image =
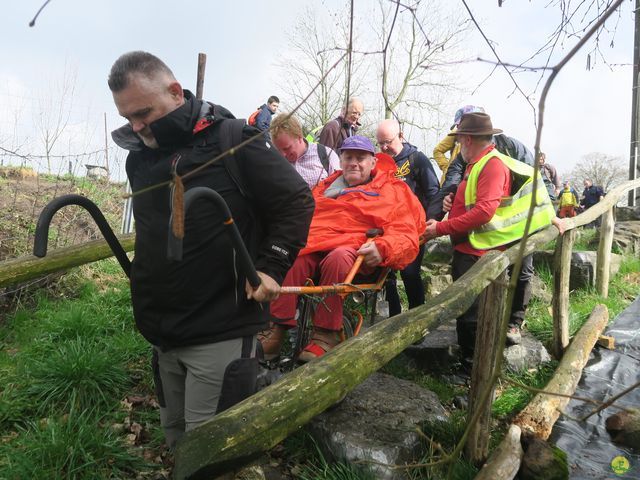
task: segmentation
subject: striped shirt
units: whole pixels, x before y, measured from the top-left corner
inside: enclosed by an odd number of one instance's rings
[[[320,181],[326,178],[335,171],[340,170],[340,163],[338,155],[328,147],[326,147],[329,163],[329,172],[325,171],[318,153],[318,144],[312,143],[307,146],[305,153],[294,162],[292,164],[296,170],[306,182],[310,188],[314,188]]]

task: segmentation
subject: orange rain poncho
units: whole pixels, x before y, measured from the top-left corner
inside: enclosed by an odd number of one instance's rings
[[[336,172],[320,183],[313,191],[316,206],[310,228],[306,247],[300,251],[300,255],[323,251],[329,251],[341,246],[348,246],[358,249],[366,240],[366,231],[373,228],[381,228],[385,232],[374,240],[383,260],[381,265],[396,269],[402,269],[414,260],[417,255],[419,247],[419,237],[426,229],[425,213],[418,199],[403,181],[395,177],[396,165],[392,158],[385,154],[378,153],[376,166],[372,172],[373,179],[366,184],[345,188],[336,199],[323,196],[325,191],[343,172]]]

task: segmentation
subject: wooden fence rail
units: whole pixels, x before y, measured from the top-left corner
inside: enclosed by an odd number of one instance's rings
[[[186,435],[176,448],[175,478],[206,478],[252,458],[271,448],[300,428],[312,418],[340,400],[351,390],[411,344],[445,322],[462,314],[477,296],[512,264],[519,256],[519,245],[502,252],[490,252],[450,287],[424,305],[377,324],[365,332],[344,342],[321,358],[296,370],[278,382],[212,419]],[[47,258],[25,257],[0,264],[0,286],[60,270],[108,256],[98,241],[90,248],[75,247],[52,253],[57,259],[53,264],[46,263]],[[577,217],[564,220],[567,230],[590,223],[603,214],[609,215],[618,198],[631,189],[640,187],[640,179],[617,186],[599,203]],[[559,231],[554,226],[527,238],[524,254],[531,253],[557,237]],[[610,229],[600,236],[605,247],[613,231],[613,221]],[[602,252],[599,264],[608,266],[606,253]],[[609,269],[604,268],[598,272],[601,283]],[[82,260],[75,253],[80,250],[91,260]],[[20,273],[22,264],[29,273]],[[131,250],[132,244],[126,243],[125,250]],[[73,252],[75,258],[66,258]],[[125,236],[124,241],[133,241]]]

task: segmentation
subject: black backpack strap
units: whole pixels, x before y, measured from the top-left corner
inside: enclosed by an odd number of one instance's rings
[[[245,120],[241,119],[222,119],[219,129],[220,147],[222,153],[241,143],[243,138],[243,131],[245,124]],[[237,153],[233,155],[226,155],[222,160],[227,171],[243,196],[248,198],[249,196],[244,184],[237,161]]]
[[[325,171],[329,174],[329,160],[328,155],[327,148],[325,145],[318,143],[317,145],[317,149],[320,160],[323,167]]]
[[[408,156],[409,166],[410,172],[413,179],[416,184],[416,188],[419,188],[420,182],[420,172],[421,174],[420,168],[416,168],[415,165],[415,155],[419,152],[415,151]]]

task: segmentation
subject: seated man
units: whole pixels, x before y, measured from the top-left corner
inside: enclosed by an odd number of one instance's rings
[[[363,255],[366,268],[382,266],[401,270],[417,256],[419,245],[419,237],[425,228],[425,213],[417,198],[403,181],[395,177],[396,166],[391,158],[382,154],[380,159],[376,159],[374,147],[368,138],[360,136],[347,137],[340,149],[340,162],[342,170],[336,172],[320,183],[313,191],[316,205],[306,245],[285,278],[283,286],[304,285],[306,279],[318,276],[320,285],[332,285],[343,281],[358,255]],[[313,320],[314,326],[310,343],[299,356],[300,361],[306,362],[322,355],[337,344],[342,326],[342,297],[333,294],[317,307]],[[295,326],[297,295],[282,295],[270,306],[274,325],[260,336],[266,359],[272,359],[278,356],[284,340],[286,330]],[[383,235],[365,245],[366,231],[373,228],[383,229]]]

